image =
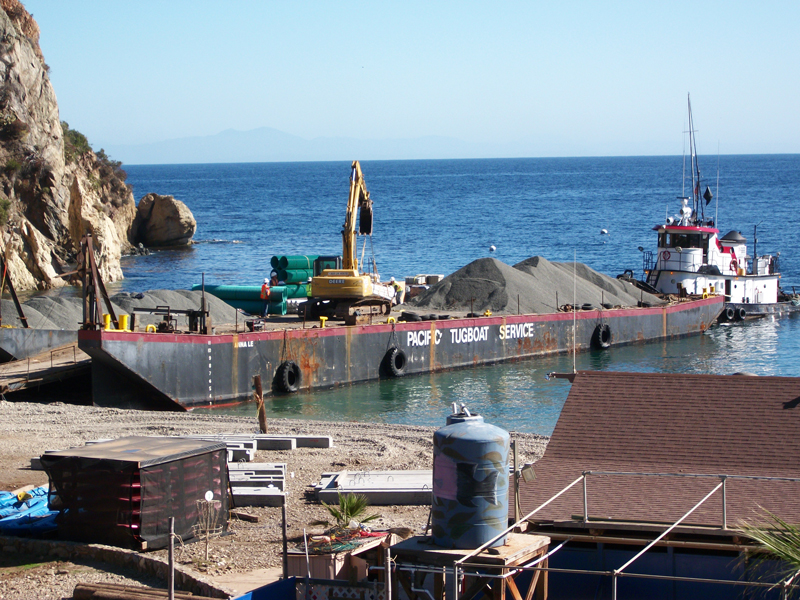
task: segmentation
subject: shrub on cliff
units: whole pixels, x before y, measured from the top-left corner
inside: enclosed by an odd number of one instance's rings
[[[92,149],[86,136],[76,130],[70,129],[67,122],[63,121],[61,123],[63,133],[64,147],[64,155],[65,163],[69,164],[74,162],[84,154]]]
[[[9,199],[5,198],[0,198],[0,226],[6,225],[8,221],[8,214],[11,203]]]
[[[107,155],[102,147],[98,152],[94,153],[96,174],[90,178],[96,191],[100,192],[104,203],[109,203],[116,208],[122,206],[128,198],[129,187],[125,183],[128,174],[121,168],[123,162],[113,160]],[[87,137],[76,130],[70,128],[67,122],[61,121],[63,133],[65,163],[69,165],[76,162],[88,152],[93,151]],[[102,192],[108,191],[107,195]]]

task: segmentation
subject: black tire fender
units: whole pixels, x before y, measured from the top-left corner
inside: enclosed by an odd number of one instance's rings
[[[736,319],[740,321],[746,320],[745,319],[747,315],[746,311],[743,307],[739,307],[736,311]]]
[[[401,377],[405,375],[407,364],[407,358],[405,352],[401,349],[397,347],[392,347],[387,352],[384,358],[385,368],[387,374],[392,377]]]
[[[599,349],[606,349],[610,347],[611,339],[611,331],[609,325],[605,323],[599,323],[596,327],[593,333],[592,340],[592,346]]]
[[[736,312],[734,308],[730,306],[726,307],[723,313],[724,319],[728,321],[733,321],[736,317]]]
[[[284,361],[279,366],[276,372],[275,379],[275,385],[278,390],[285,393],[294,393],[299,390],[301,382],[301,371],[299,366],[293,361]]]
[[[406,311],[401,312],[399,320],[408,322],[417,321],[423,320],[419,314]]]

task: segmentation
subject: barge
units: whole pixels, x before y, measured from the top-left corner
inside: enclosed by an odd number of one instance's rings
[[[96,327],[78,331],[79,348],[92,357],[93,400],[96,405],[124,408],[181,410],[250,401],[254,377],[259,376],[272,393],[287,393],[318,388],[327,388],[372,380],[527,359],[545,355],[684,337],[708,330],[723,309],[723,296],[687,298],[664,306],[585,310],[540,314],[492,316],[404,322],[386,322],[348,326],[322,326],[288,322],[283,329],[237,333],[195,333],[106,330]]]

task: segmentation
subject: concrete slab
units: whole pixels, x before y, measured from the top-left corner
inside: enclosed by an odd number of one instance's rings
[[[259,450],[286,449],[273,447],[277,444],[289,440],[293,440],[294,444],[293,448],[330,448],[334,446],[332,438],[328,436],[296,435],[255,434],[250,437],[256,440]]]
[[[285,480],[284,476],[255,475],[233,472],[229,472],[229,479],[231,486],[244,487],[274,487],[283,491],[285,488]]]
[[[236,441],[255,441],[258,450],[292,450],[303,447],[308,448],[333,448],[334,444],[331,436],[293,435],[263,434],[257,434],[236,434],[214,435],[203,436],[199,435],[185,436],[197,439],[205,439],[217,441],[221,440]]]
[[[221,435],[190,435],[186,436],[180,436],[186,439],[192,439],[219,442],[224,442],[227,447],[227,462],[239,462],[243,461],[248,462],[252,461],[255,457],[256,447],[256,441],[251,437],[236,437]]]
[[[339,494],[354,493],[365,495],[372,505],[430,505],[432,497],[432,470],[409,470],[407,471],[344,471],[333,473],[323,473],[320,482],[314,486],[319,500],[328,503],[337,503]]]
[[[259,463],[252,462],[248,463],[232,463],[228,465],[228,469],[229,473],[235,471],[239,472],[254,473],[265,475],[281,475],[285,477],[286,471],[286,463]]]
[[[282,505],[285,495],[284,491],[275,487],[263,487],[235,486],[231,484],[234,505],[237,507],[248,506],[269,506],[278,507]]]

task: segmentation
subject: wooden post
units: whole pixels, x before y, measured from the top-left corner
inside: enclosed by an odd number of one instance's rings
[[[174,600],[174,579],[175,575],[174,552],[174,517],[169,517],[169,535],[168,558],[169,567],[168,580],[168,600]]]
[[[286,494],[284,494],[282,500],[282,535],[283,555],[282,562],[283,578],[288,579],[288,535],[287,526],[286,503]]]
[[[7,256],[5,261],[0,257],[0,265],[2,268],[2,285],[0,285],[0,295],[5,291],[6,283],[7,285],[20,320],[24,328],[29,328],[29,325],[13,286],[13,283],[10,277],[7,273]],[[2,320],[0,317],[0,324],[2,324]]]
[[[257,404],[258,420],[261,433],[266,434],[267,432],[267,424],[263,396],[261,379],[261,375],[254,376],[255,399]]]
[[[384,555],[383,559],[384,563],[384,572],[385,596],[386,600],[393,600],[392,591],[391,557],[390,547],[386,546],[384,549]]]

